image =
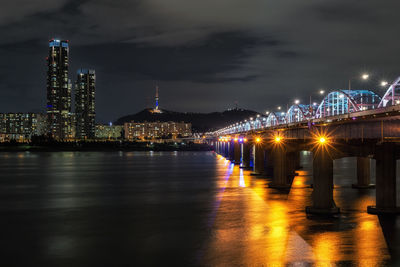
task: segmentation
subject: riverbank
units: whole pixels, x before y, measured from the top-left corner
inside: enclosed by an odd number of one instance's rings
[[[17,143],[13,142],[0,144],[0,152],[25,151],[209,151],[213,150],[213,147],[207,144],[202,144],[187,142],[189,143],[163,143],[141,142],[134,142],[112,141],[103,142],[91,141],[86,142],[82,141],[77,142],[54,142],[32,143]]]

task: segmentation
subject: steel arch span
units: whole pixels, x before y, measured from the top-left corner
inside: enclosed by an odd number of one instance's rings
[[[314,117],[318,118],[339,115],[359,111],[373,109],[377,108],[381,101],[381,97],[372,91],[368,90],[338,90],[329,93],[323,100],[319,106]]]
[[[286,113],[284,112],[271,112],[267,118],[266,121],[266,127],[275,126],[277,125],[286,123],[285,116],[286,118]]]
[[[383,97],[378,107],[381,108],[381,107],[392,106],[398,104],[400,104],[400,77],[398,77],[391,85],[386,92]]]
[[[290,123],[303,121],[312,118],[314,114],[312,105],[299,104],[297,105],[292,105],[287,112],[286,115],[285,119],[286,123]]]

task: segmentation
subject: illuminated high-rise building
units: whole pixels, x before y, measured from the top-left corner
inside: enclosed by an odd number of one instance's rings
[[[47,58],[48,69],[47,74],[47,118],[48,132],[53,137],[60,140],[66,139],[70,137],[69,135],[71,126],[70,124],[71,102],[71,87],[68,79],[69,59],[69,45],[68,41],[55,39],[49,40],[49,54]]]
[[[96,79],[95,70],[81,69],[77,71],[77,78],[75,88],[75,104],[76,126],[76,138],[83,139],[95,139],[95,85]]]

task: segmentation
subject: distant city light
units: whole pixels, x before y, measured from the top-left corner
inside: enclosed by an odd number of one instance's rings
[[[293,102],[297,105],[300,103],[300,100],[297,99]]]
[[[319,92],[322,96],[325,92],[324,90],[320,90]]]
[[[381,86],[387,86],[388,84],[388,82],[386,81],[382,81],[381,84]]]
[[[362,75],[362,79],[365,80],[367,80],[369,78],[369,74],[366,74],[366,73]]]
[[[278,106],[277,109],[280,110],[281,110],[281,106]]]

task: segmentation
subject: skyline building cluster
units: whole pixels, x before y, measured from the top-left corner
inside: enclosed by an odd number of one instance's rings
[[[75,115],[71,110],[72,96],[72,84],[69,78],[69,40],[50,39],[49,44],[49,54],[47,58],[47,64],[48,68],[47,75],[47,120],[48,134],[58,140],[65,140],[73,138],[84,139],[95,137],[95,85],[96,81],[95,70],[89,69],[82,69],[78,70],[75,86]]]
[[[150,138],[159,138],[163,136],[191,136],[191,124],[174,122],[145,122],[141,123],[131,122],[123,126],[113,125],[96,125],[95,99],[96,85],[96,74],[94,69],[79,68],[77,72],[74,87],[69,75],[70,45],[68,40],[51,39],[48,46],[47,67],[46,96],[47,100],[46,113],[0,113],[0,142],[15,140],[22,142],[31,140],[33,136],[47,135],[59,141],[106,139],[113,139],[144,140]],[[159,88],[156,84],[155,107],[150,111],[154,113],[163,113],[159,106]],[[72,96],[74,89],[74,110],[72,110]]]
[[[132,121],[130,122],[124,123],[124,135],[125,139],[130,141],[151,139],[166,138],[173,139],[185,137],[188,137],[192,135],[191,127],[192,127],[191,123],[168,121],[170,122],[162,122],[158,121],[154,122],[136,122]]]

